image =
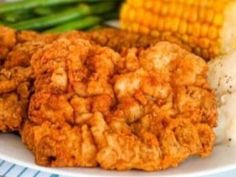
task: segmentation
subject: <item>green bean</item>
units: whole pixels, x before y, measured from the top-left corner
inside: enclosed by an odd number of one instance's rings
[[[99,17],[91,16],[87,16],[89,17],[86,17],[82,19],[77,19],[73,21],[66,23],[51,29],[44,31],[47,33],[60,33],[73,30],[77,29],[78,30],[85,29],[93,26],[98,24],[103,20]]]
[[[2,15],[1,17],[3,21],[5,21],[9,23],[16,22],[20,20],[23,20],[28,19],[33,17],[33,13],[32,12],[28,12],[27,10],[27,12],[23,11],[18,11],[14,12],[8,13]]]
[[[9,26],[18,30],[37,29],[45,29],[46,27],[50,27],[67,22],[69,21],[80,17],[89,15],[95,13],[95,14],[109,11],[114,7],[114,3],[109,3],[105,2],[107,3],[97,3],[93,5],[89,6],[84,4],[82,4],[77,7],[67,10],[46,16],[37,18],[31,19],[25,21],[19,22],[11,25]]]
[[[20,30],[37,29],[41,29],[46,27],[50,27],[76,18],[82,16],[86,15],[90,13],[90,10],[88,6],[84,5],[79,5],[81,6],[71,9],[61,12],[53,14],[46,16],[35,18],[20,22],[10,25],[10,27]]]
[[[0,6],[0,13],[10,12],[12,11],[19,10],[23,10],[30,9],[35,7],[44,6],[48,6],[62,4],[68,4],[76,2],[89,2],[98,1],[96,0],[25,0],[21,1],[5,3],[1,3]]]
[[[93,14],[102,14],[106,12],[108,12],[115,8],[116,3],[115,0],[111,1],[105,1],[102,3],[94,3],[91,5],[90,6],[91,10]]]
[[[51,14],[55,12],[54,9],[48,6],[46,7],[38,7],[33,10],[33,13],[40,16],[43,16]]]

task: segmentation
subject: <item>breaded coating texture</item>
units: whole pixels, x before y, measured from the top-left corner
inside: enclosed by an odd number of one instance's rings
[[[168,41],[172,43],[177,44],[183,48],[189,51],[194,52],[185,42],[181,40],[177,37],[172,34],[168,33],[167,32],[160,35],[154,37],[154,36],[147,35],[134,33],[114,28],[101,28],[103,29],[98,29],[87,33],[89,34],[90,40],[102,46],[106,46],[111,48],[118,52],[121,52],[125,50],[133,47],[138,48],[147,48],[154,45],[158,42],[163,41]]]
[[[36,51],[31,60],[31,64],[36,79],[34,83],[35,91],[30,101],[29,112],[29,118],[25,123],[21,132],[23,141],[34,154],[39,165],[59,167],[92,167],[99,166],[105,169],[125,170],[132,169],[137,169],[149,171],[160,170],[176,166],[190,156],[197,155],[202,157],[209,156],[212,150],[215,138],[213,128],[216,124],[216,103],[214,94],[207,84],[207,65],[204,60],[173,44],[166,42],[160,42],[146,49],[131,48],[120,54],[108,48],[95,45],[87,40],[76,38],[70,39],[62,37]]]
[[[45,45],[48,44],[61,37],[66,38],[69,40],[73,40],[75,38],[79,38],[86,37],[85,33],[75,31],[66,33],[60,35],[50,34],[40,34],[35,32],[29,31],[21,31],[16,32],[12,29],[5,27],[1,26],[0,29],[0,66],[1,64],[0,73],[0,132],[7,132],[18,131],[21,127],[22,123],[27,116],[27,112],[29,100],[31,95],[30,94],[33,90],[34,74],[31,69],[30,61],[33,54]]]
[[[12,48],[12,49],[8,51],[7,55],[5,56],[4,61],[3,67],[8,69],[19,66],[26,67],[30,66],[30,61],[33,54],[40,48],[46,44],[49,44],[55,40],[62,37],[69,39],[79,38],[83,38],[87,39],[89,38],[87,34],[88,33],[83,32],[75,31],[64,33],[59,35],[55,34],[42,34],[30,31],[21,31],[16,34],[15,39],[16,37],[16,43]]]
[[[30,82],[32,74],[32,72],[31,68],[29,68],[15,67],[10,70],[2,69],[0,71],[0,131],[3,132],[8,132],[17,131],[21,128],[22,120],[26,118],[27,116],[27,111],[29,100],[30,92]]]
[[[0,26],[0,60],[2,64],[2,60],[4,60],[8,53],[11,49],[16,43],[16,35],[15,30],[8,28],[9,27]]]

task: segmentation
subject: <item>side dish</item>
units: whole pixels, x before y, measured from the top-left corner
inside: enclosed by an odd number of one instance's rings
[[[166,36],[170,38],[173,36],[177,37],[184,43],[190,46],[195,54],[196,53],[204,58],[209,59],[215,58],[215,57],[226,53],[236,49],[236,33],[234,27],[236,24],[236,1],[232,0],[173,0],[169,1],[163,0],[148,0],[150,1],[142,0],[127,0],[122,7],[120,16],[122,28],[132,32],[137,32],[143,34],[148,34],[154,36]]]
[[[219,57],[209,62],[209,77],[208,75],[210,85],[214,89],[217,96],[219,120],[217,129],[216,127],[217,143],[220,143],[235,144],[236,140],[236,112],[234,106],[235,108],[236,94],[235,95],[236,87],[236,71],[234,67],[236,63],[236,52],[232,52],[224,56]]]

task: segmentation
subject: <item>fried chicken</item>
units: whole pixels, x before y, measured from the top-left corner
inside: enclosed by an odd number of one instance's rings
[[[8,53],[11,49],[16,43],[16,35],[14,30],[7,27],[1,26],[0,27],[0,59],[1,63],[3,63],[3,59],[4,60]]]
[[[116,51],[120,53],[124,52],[130,48],[134,47],[137,48],[147,48],[154,45],[158,42],[163,41],[168,39],[170,41],[177,44],[182,47],[190,51],[192,50],[176,37],[166,33],[161,36],[156,37],[152,37],[147,35],[141,35],[124,31],[118,29],[112,28],[106,28],[93,31],[87,32],[74,31],[61,34],[42,34],[32,31],[21,31],[16,33],[15,31],[9,28],[4,27],[0,27],[0,31],[3,36],[1,42],[1,35],[0,38],[0,45],[4,45],[6,47],[1,48],[2,52],[0,50],[0,58],[6,60],[3,67],[10,68],[17,66],[29,66],[30,62],[31,55],[40,47],[46,44],[50,43],[59,38],[64,37],[68,39],[79,38],[87,39],[96,44],[103,46],[109,47]]]
[[[39,45],[37,45],[31,42],[31,43],[24,44],[23,40],[26,38],[26,35],[23,36],[19,33],[12,29],[6,27],[0,26],[0,58],[1,62],[0,75],[0,132],[7,132],[18,131],[21,127],[23,120],[27,118],[28,105],[30,97],[32,90],[32,84],[34,76],[29,61],[31,56]],[[22,41],[18,40],[19,36],[21,36]],[[31,32],[26,32],[27,34],[31,34]]]
[[[27,111],[30,93],[30,79],[32,75],[32,71],[31,68],[28,68],[16,67],[10,70],[2,69],[0,71],[0,131],[5,132],[18,131],[20,128],[23,119],[27,117]]]
[[[61,37],[39,49],[33,54],[30,62],[35,76],[35,91],[30,100],[29,117],[25,122],[21,132],[22,140],[34,154],[36,161],[39,165],[59,167],[92,167],[99,166],[105,169],[113,169],[120,170],[137,169],[149,171],[165,169],[176,166],[190,156],[197,155],[204,157],[209,156],[212,150],[215,138],[213,129],[216,125],[216,103],[214,94],[207,84],[207,64],[200,58],[173,44],[166,42],[160,42],[146,49],[129,48],[120,54],[106,47],[101,47],[85,39]]]
[[[38,49],[42,47],[46,44],[48,44],[59,38],[64,37],[68,39],[79,38],[89,39],[89,37],[86,32],[73,31],[58,35],[59,34],[41,34],[36,32],[30,31],[22,31],[15,34],[16,42],[16,43],[8,53],[5,57],[5,61],[4,62],[3,67],[8,69],[19,66],[26,67],[30,66],[30,61],[32,56]]]
[[[163,41],[169,41],[169,42],[177,44],[183,48],[189,51],[194,52],[187,44],[178,37],[166,32],[166,33],[156,35],[155,37],[153,36],[141,34],[132,33],[127,31],[114,28],[101,28],[103,29],[99,29],[89,32],[88,34],[90,38],[90,40],[94,42],[99,45],[109,47],[120,53],[128,49],[133,47],[138,48],[144,48],[144,49],[154,45],[158,42]]]
[[[213,129],[216,125],[216,103],[214,94],[207,84],[207,66],[205,61],[183,49],[191,50],[173,36],[172,42],[179,44],[182,48],[167,42],[158,42],[170,37],[166,34],[156,38],[128,33],[115,29],[106,29],[87,33],[74,31],[62,34],[41,34],[29,31],[17,32],[8,28],[0,27],[0,57],[2,65],[0,71],[0,131],[5,132],[20,130],[22,140],[34,154],[36,163],[43,166],[66,167],[94,167],[99,166],[105,169],[125,170],[132,169],[137,169],[149,171],[160,170],[176,166],[190,156],[195,155],[205,157],[210,155],[214,144],[215,137]]]
[[[12,29],[5,27],[0,27],[0,58],[1,62],[0,75],[0,101],[1,99],[0,108],[2,113],[0,117],[0,131],[6,132],[17,131],[21,128],[22,121],[27,117],[26,113],[28,108],[28,104],[30,97],[30,92],[34,89],[32,84],[34,81],[34,74],[31,69],[30,61],[33,54],[45,45],[48,44],[61,37],[69,39],[78,38],[86,38],[85,33],[81,32],[70,32],[59,35],[53,34],[42,34],[31,31],[26,31],[16,32]],[[22,88],[25,88],[25,92],[22,93]]]

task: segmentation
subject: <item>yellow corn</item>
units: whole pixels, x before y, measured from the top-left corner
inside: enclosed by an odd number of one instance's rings
[[[190,46],[193,52],[197,51],[196,53],[208,60],[236,48],[236,0],[127,0],[122,7],[120,17],[121,27],[131,32],[137,32],[156,36],[156,35],[160,36],[167,32],[175,36],[176,36],[186,44]],[[167,36],[162,38],[168,40]]]

